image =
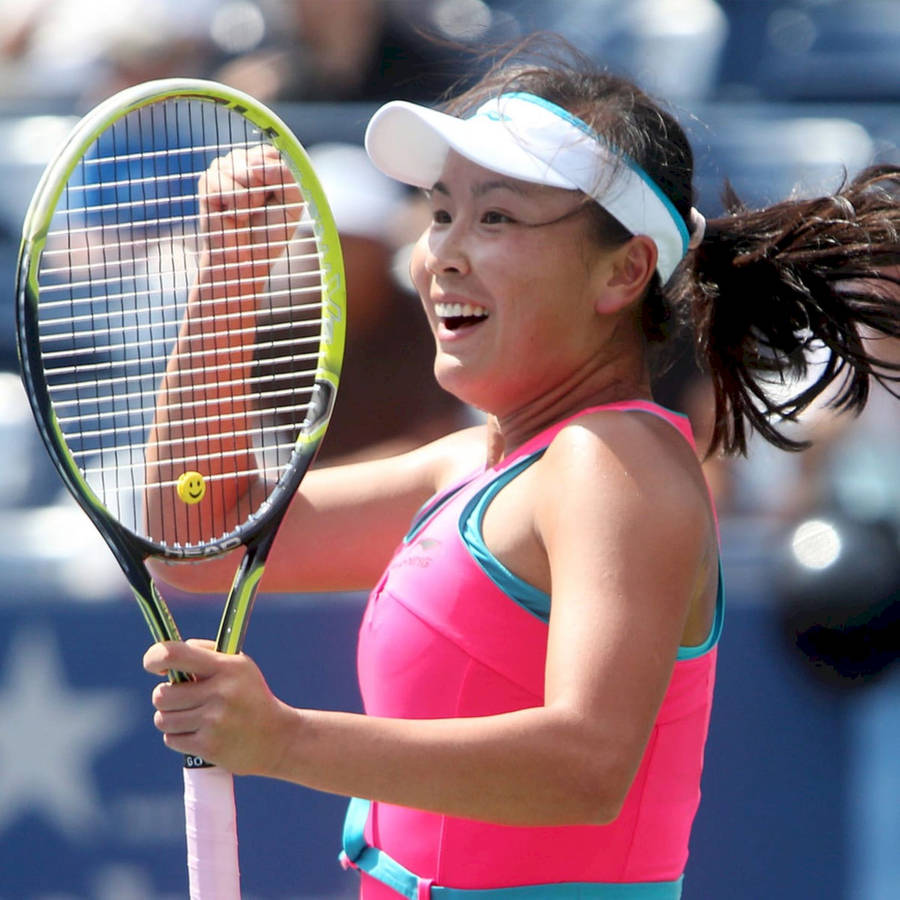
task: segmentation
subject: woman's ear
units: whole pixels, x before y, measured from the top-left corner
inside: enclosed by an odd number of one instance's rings
[[[656,270],[658,252],[656,244],[648,235],[636,235],[613,252],[605,268],[603,290],[598,293],[595,307],[597,312],[609,314],[629,306],[642,297]]]

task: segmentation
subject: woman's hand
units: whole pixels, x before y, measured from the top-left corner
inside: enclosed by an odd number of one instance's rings
[[[266,276],[273,262],[283,254],[300,218],[303,199],[292,175],[275,147],[261,146],[255,148],[235,150],[226,156],[215,159],[199,181],[200,220],[202,234],[206,241],[212,267],[223,267],[242,277],[261,278]]]
[[[289,724],[296,713],[272,694],[256,664],[247,655],[218,653],[212,641],[188,640],[153,644],[145,654],[143,664],[146,671],[159,675],[175,670],[191,674],[195,680],[181,683],[162,682],[153,689],[154,724],[163,733],[166,746],[182,753],[198,756],[235,774],[251,774],[264,775],[276,768],[282,755]]]

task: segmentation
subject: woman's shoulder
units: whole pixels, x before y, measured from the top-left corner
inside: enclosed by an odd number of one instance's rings
[[[646,438],[648,434],[658,431],[662,435],[675,435],[682,443],[687,443],[680,424],[684,417],[649,401],[638,400],[631,402],[610,403],[587,408],[565,419],[550,432],[553,436],[551,444],[561,444],[576,439],[578,435],[592,434],[603,441],[626,441],[630,438]]]
[[[698,577],[699,567],[716,553],[715,515],[699,461],[685,437],[663,418],[637,412],[607,411],[591,412],[560,429],[536,467],[533,485],[535,531],[544,545],[559,559],[574,560],[585,554],[602,559],[604,572],[638,571],[647,566],[677,583],[686,584]]]
[[[578,486],[583,491],[635,491],[643,495],[652,494],[658,503],[683,508],[685,504],[696,504],[698,508],[708,505],[708,492],[698,457],[678,415],[647,404],[636,408],[606,408],[591,410],[565,424],[552,438],[541,461],[542,477],[549,484]]]

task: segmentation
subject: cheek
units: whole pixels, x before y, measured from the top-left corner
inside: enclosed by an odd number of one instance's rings
[[[416,289],[423,298],[427,296],[428,284],[428,274],[426,268],[427,246],[426,247],[427,233],[426,231],[413,246],[410,256],[409,265],[409,274],[412,282]]]

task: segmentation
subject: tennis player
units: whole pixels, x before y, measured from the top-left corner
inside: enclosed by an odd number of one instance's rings
[[[716,387],[715,449],[740,453],[752,429],[782,448],[793,446],[779,428],[837,378],[845,378],[841,406],[860,409],[870,376],[897,377],[897,366],[883,368],[859,338],[859,328],[900,335],[897,302],[852,287],[900,259],[899,169],[867,170],[831,197],[785,202],[761,211],[743,210],[733,198],[729,215],[706,223],[692,205],[692,152],[677,121],[631,83],[596,70],[573,53],[536,60],[533,41],[498,65],[443,112],[395,101],[376,111],[365,138],[370,157],[384,173],[427,192],[433,216],[413,256],[412,271],[435,341],[435,376],[445,389],[488,414],[488,425],[456,433],[400,457],[311,472],[287,515],[266,571],[269,591],[373,588],[361,627],[357,662],[366,715],[292,708],[274,697],[249,657],[217,655],[206,641],[154,645],[144,659],[149,672],[192,671],[196,683],[157,685],[155,722],[171,749],[202,756],[238,774],[264,775],[351,797],[341,860],[359,873],[365,900],[392,898],[666,900],[680,896],[700,784],[724,605],[715,516],[686,420],[653,402],[650,376],[676,320],[692,320],[699,353]],[[823,341],[833,360],[816,381],[787,401],[768,398],[758,376],[789,380],[802,366],[803,353]],[[159,575],[189,590],[225,590],[233,567],[227,562],[160,569]]]

